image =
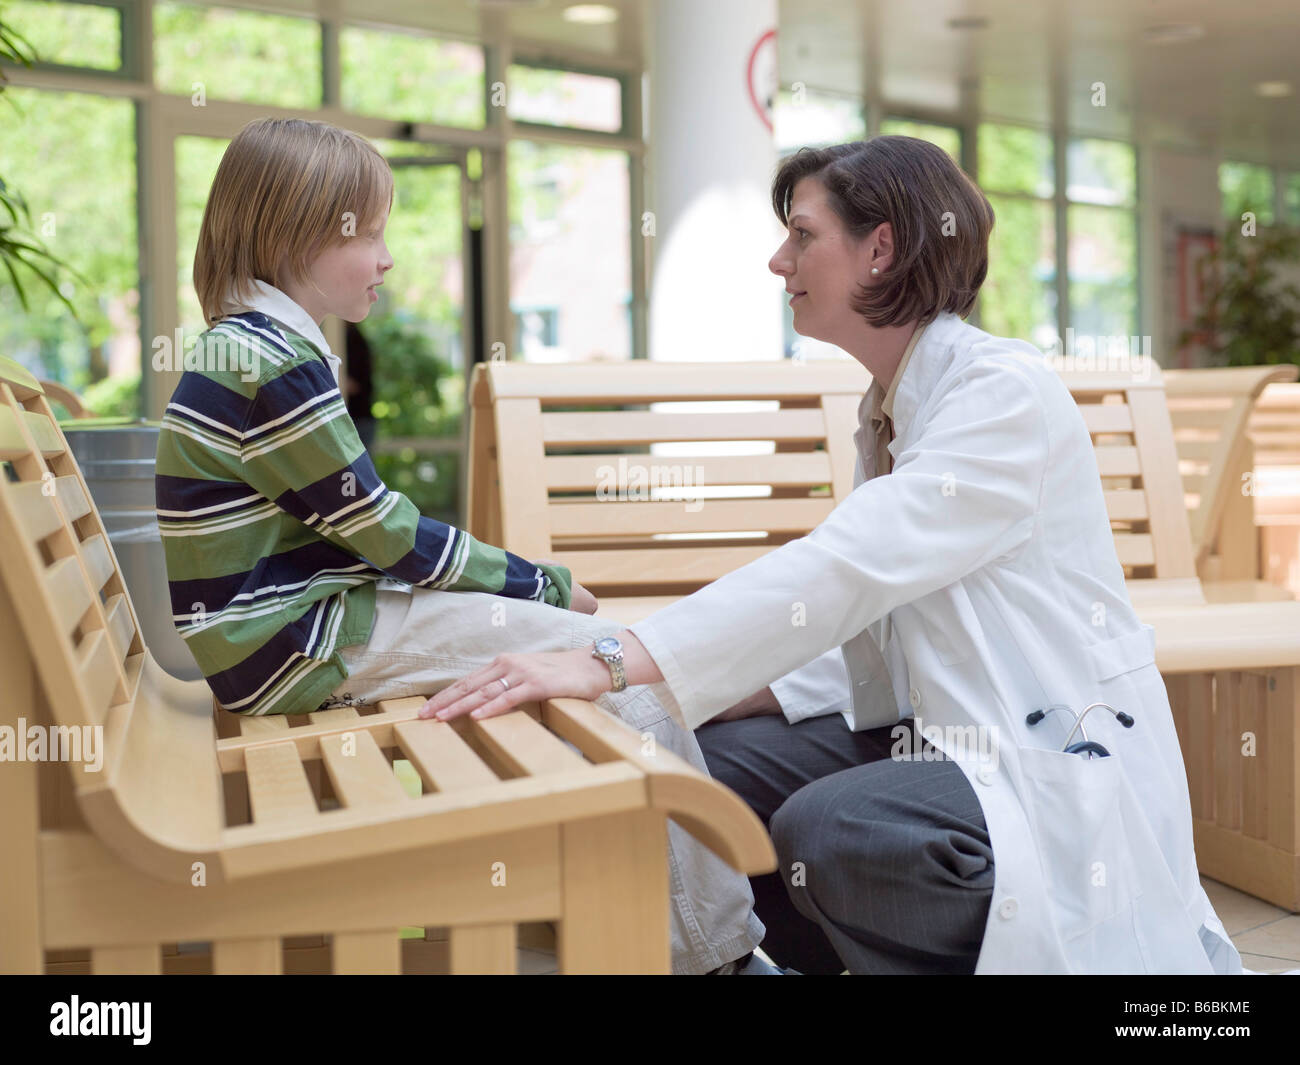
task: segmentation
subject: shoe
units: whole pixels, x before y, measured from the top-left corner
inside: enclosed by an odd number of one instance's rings
[[[778,968],[757,952],[751,952],[743,957],[711,971],[708,975],[801,975],[794,970]]]

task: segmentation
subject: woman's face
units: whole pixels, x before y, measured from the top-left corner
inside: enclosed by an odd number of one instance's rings
[[[788,236],[768,263],[771,271],[785,279],[794,318],[794,329],[799,334],[847,348],[847,339],[861,333],[864,321],[850,306],[859,284],[872,284],[871,266],[877,266],[883,273],[890,257],[882,252],[881,237],[889,238],[887,222],[867,237],[855,242],[829,204],[825,187],[816,177],[801,178],[794,187],[788,219]]]

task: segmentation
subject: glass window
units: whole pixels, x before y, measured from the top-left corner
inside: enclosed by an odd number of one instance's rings
[[[1067,197],[1070,201],[1095,204],[1133,206],[1136,196],[1136,166],[1133,146],[1122,142],[1096,139],[1076,139],[1070,141],[1067,148]]]
[[[395,196],[384,239],[394,263],[369,315],[357,328],[368,344],[368,358],[354,358],[357,341],[350,326],[346,389],[354,419],[374,419],[375,437],[371,449],[379,473],[389,487],[407,494],[423,513],[454,524],[459,521],[460,484],[459,453],[465,389],[462,325],[466,325],[461,170],[456,164],[400,161],[411,156],[410,144],[376,140],[374,145],[392,160]],[[429,146],[418,146],[425,156],[436,154]]]
[[[191,96],[201,91],[205,97],[302,108],[320,107],[322,100],[321,28],[317,20],[172,2],[168,0],[154,5],[155,82],[162,91]]]
[[[507,101],[508,113],[512,120],[614,133],[622,130],[622,86],[617,78],[515,64],[509,67]]]
[[[977,143],[979,184],[987,192],[1014,192],[1050,198],[1055,192],[1052,140],[1050,134],[1030,128],[985,123],[979,126]]]
[[[1284,186],[1284,203],[1287,224],[1294,226],[1300,226],[1300,173],[1291,173],[1286,176]]]
[[[542,307],[554,314],[554,329],[539,328],[534,316],[513,329],[522,331],[526,349],[508,352],[510,357],[537,361],[623,360],[631,356],[631,336],[627,306],[631,291],[630,250],[629,158],[625,152],[547,144],[518,140],[509,145],[510,277],[511,311],[516,315],[533,316]]]
[[[1274,185],[1272,172],[1268,167],[1236,162],[1222,162],[1219,168],[1219,181],[1224,217],[1240,222],[1243,213],[1252,211],[1258,224],[1267,225],[1273,223]]]
[[[959,130],[953,127],[898,118],[886,118],[881,124],[881,134],[907,136],[925,140],[938,145],[960,164],[961,138]]]
[[[866,138],[866,128],[862,100],[856,97],[837,95],[802,89],[797,93],[783,87],[777,93],[774,108],[774,138],[779,154],[785,154],[806,146],[821,146],[851,142]]]
[[[229,140],[196,136],[180,136],[175,139],[175,171],[177,214],[177,264],[179,319],[186,342],[207,329],[193,284],[193,263],[203,216],[214,177]]]
[[[1049,201],[989,194],[988,198],[996,216],[996,222],[990,239],[988,276],[980,294],[980,322],[983,329],[995,335],[1027,340],[1045,349],[1054,342],[1058,332],[1055,256],[1055,233],[1053,204]]]
[[[62,383],[81,394],[89,408],[101,414],[136,415],[138,408],[140,360],[135,139],[134,107],[131,100],[30,88],[9,88],[0,104],[6,111],[5,143],[19,148],[6,154],[3,176],[8,196],[20,195],[29,207],[31,228],[11,232],[11,237],[24,237],[42,246],[83,276],[58,273],[59,289],[77,311],[77,320],[32,270],[19,265],[14,268],[29,305],[24,311],[10,278],[0,288],[0,352],[19,361],[38,377]],[[48,262],[32,257],[48,273]]]
[[[345,26],[340,35],[341,93],[344,109],[362,114],[459,127],[482,128],[485,120],[484,58],[481,46],[426,37],[413,30],[395,31]]]
[[[1135,335],[1137,330],[1136,217],[1133,211],[1072,204],[1068,209],[1069,323],[1076,333],[1098,336]]]
[[[89,4],[12,0],[4,8],[5,20],[8,26],[18,31],[34,49],[36,61],[113,71],[121,69],[121,12],[115,8]]]

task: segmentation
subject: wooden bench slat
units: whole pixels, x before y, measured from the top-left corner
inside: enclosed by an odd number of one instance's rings
[[[1094,448],[1098,464],[1100,475],[1104,477],[1113,476],[1139,476],[1141,472],[1137,448],[1133,446],[1121,445],[1105,445]]]
[[[130,648],[134,634],[134,625],[126,595],[118,592],[108,600],[105,607],[108,623],[108,629],[112,641],[114,654],[119,661],[125,660]]]
[[[319,810],[302,762],[293,743],[285,742],[250,748],[245,754],[245,765],[252,818],[255,823],[308,820],[319,816]]]
[[[493,771],[465,742],[448,723],[436,721],[409,721],[394,725],[394,733],[401,751],[417,770],[426,788],[431,791],[445,792],[495,784],[499,779]]]
[[[253,716],[239,715],[239,730],[241,736],[255,736],[273,732],[287,731],[292,727],[284,714]]]
[[[770,547],[735,547],[717,548],[693,546],[682,550],[669,547],[638,550],[622,550],[554,551],[555,561],[582,575],[582,583],[589,587],[599,584],[617,585],[627,582],[629,575],[635,575],[638,583],[648,585],[675,584],[712,581],[761,557],[769,551]]]
[[[113,647],[104,629],[97,629],[87,634],[78,650],[78,671],[91,704],[90,709],[98,722],[109,705],[117,684]]]
[[[99,592],[113,575],[113,560],[106,539],[102,534],[96,533],[82,542],[80,550],[91,578],[94,591]]]
[[[401,946],[400,929],[394,928],[390,930],[359,932],[336,932],[333,937],[333,970],[334,974],[401,975]]]
[[[323,761],[336,794],[343,805],[352,808],[360,806],[409,800],[392,768],[369,732],[359,729],[352,733],[337,733],[321,737],[320,744]],[[350,749],[355,753],[344,753]]]
[[[338,707],[329,710],[309,712],[306,716],[309,721],[314,724],[319,723],[327,724],[344,721],[357,719],[361,716],[354,707]]]
[[[578,413],[542,413],[541,419],[544,441],[553,446],[644,444],[659,442],[692,442],[728,440],[819,441],[826,437],[825,418],[818,409],[795,409],[760,412],[666,413],[643,411],[617,411]]]
[[[639,360],[621,363],[534,364],[518,362],[492,364],[491,395],[496,400],[539,397],[552,404],[644,403],[646,396],[675,401],[700,401],[720,397],[753,400],[817,397],[833,393],[848,393],[860,399],[870,383],[870,377],[854,359],[808,361],[796,366],[787,361],[749,362],[742,367],[725,361],[680,363]]]
[[[1145,566],[1154,565],[1156,561],[1152,538],[1149,534],[1116,533],[1114,537],[1117,556],[1121,564],[1127,566]]]
[[[1110,520],[1120,520],[1135,521],[1147,518],[1148,512],[1145,493],[1136,489],[1123,489],[1103,492]]]
[[[587,769],[587,763],[584,759],[526,713],[513,713],[473,722],[482,742],[486,743],[496,755],[518,775],[539,775]]]
[[[64,475],[55,478],[55,491],[71,521],[75,521],[89,513],[91,509],[91,504],[79,478],[74,475]]]
[[[1090,433],[1129,433],[1132,429],[1132,416],[1127,404],[1119,403],[1114,404],[1082,403],[1078,408]]]
[[[91,972],[95,975],[162,975],[162,957],[160,944],[144,944],[94,948],[91,952]]]
[[[261,938],[220,939],[213,942],[212,969],[214,975],[280,975],[283,971],[283,957],[281,941],[278,937],[259,937]]]
[[[634,466],[656,463],[671,464],[692,470],[703,479],[698,483],[709,485],[763,485],[791,487],[829,485],[832,477],[830,457],[827,451],[774,453],[757,455],[690,456],[637,454],[603,454],[546,456],[543,461],[547,488],[551,491],[594,491],[614,472]]]
[[[19,428],[18,417],[14,409],[5,403],[0,403],[0,461],[12,461],[30,454],[30,450]]]
[[[450,931],[450,965],[452,975],[510,975],[516,972],[518,956],[517,951],[518,936],[516,926],[509,923],[453,927]]]
[[[65,449],[59,433],[51,419],[42,412],[28,410],[24,412],[24,420],[39,451],[47,458],[62,454]]]
[[[672,501],[606,501],[558,504],[550,507],[551,532],[554,537],[569,537],[590,534],[621,535],[644,535],[679,532],[723,532],[757,530],[776,532],[808,532],[822,522],[834,508],[834,500],[827,497],[811,499],[753,499],[737,500],[715,499]]]
[[[26,538],[34,542],[40,541],[62,527],[63,519],[56,506],[53,497],[43,491],[44,485],[40,482],[32,481],[14,485],[12,489],[16,512]]]
[[[91,606],[92,595],[86,584],[85,576],[76,556],[68,555],[55,561],[45,572],[45,590],[58,615],[62,632],[70,634]]]

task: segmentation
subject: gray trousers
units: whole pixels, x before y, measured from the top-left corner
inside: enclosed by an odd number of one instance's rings
[[[565,651],[589,645],[598,637],[616,633],[625,627],[616,621],[560,609],[545,604],[475,592],[455,592],[422,588],[400,591],[382,586],[376,591],[376,620],[368,641],[339,651],[349,676],[323,705],[347,706],[437,692],[456,679],[484,667],[502,652],[528,653]],[[761,940],[765,930],[753,912],[749,881],[670,819],[667,827],[672,971],[687,975],[704,973],[748,954]],[[595,704],[626,722],[661,749],[670,750],[704,773],[705,764],[693,733],[677,726],[661,700],[667,691],[662,684],[631,686],[619,693],[606,692]]]
[[[711,774],[739,794],[768,826],[780,860],[777,873],[752,879],[756,913],[767,929],[762,948],[779,964],[807,974],[830,973],[974,973],[993,892],[994,870],[990,841],[978,799],[959,767],[925,745],[937,760],[892,758],[897,726],[853,733],[838,713],[789,725],[781,715],[702,725],[695,733]]]

